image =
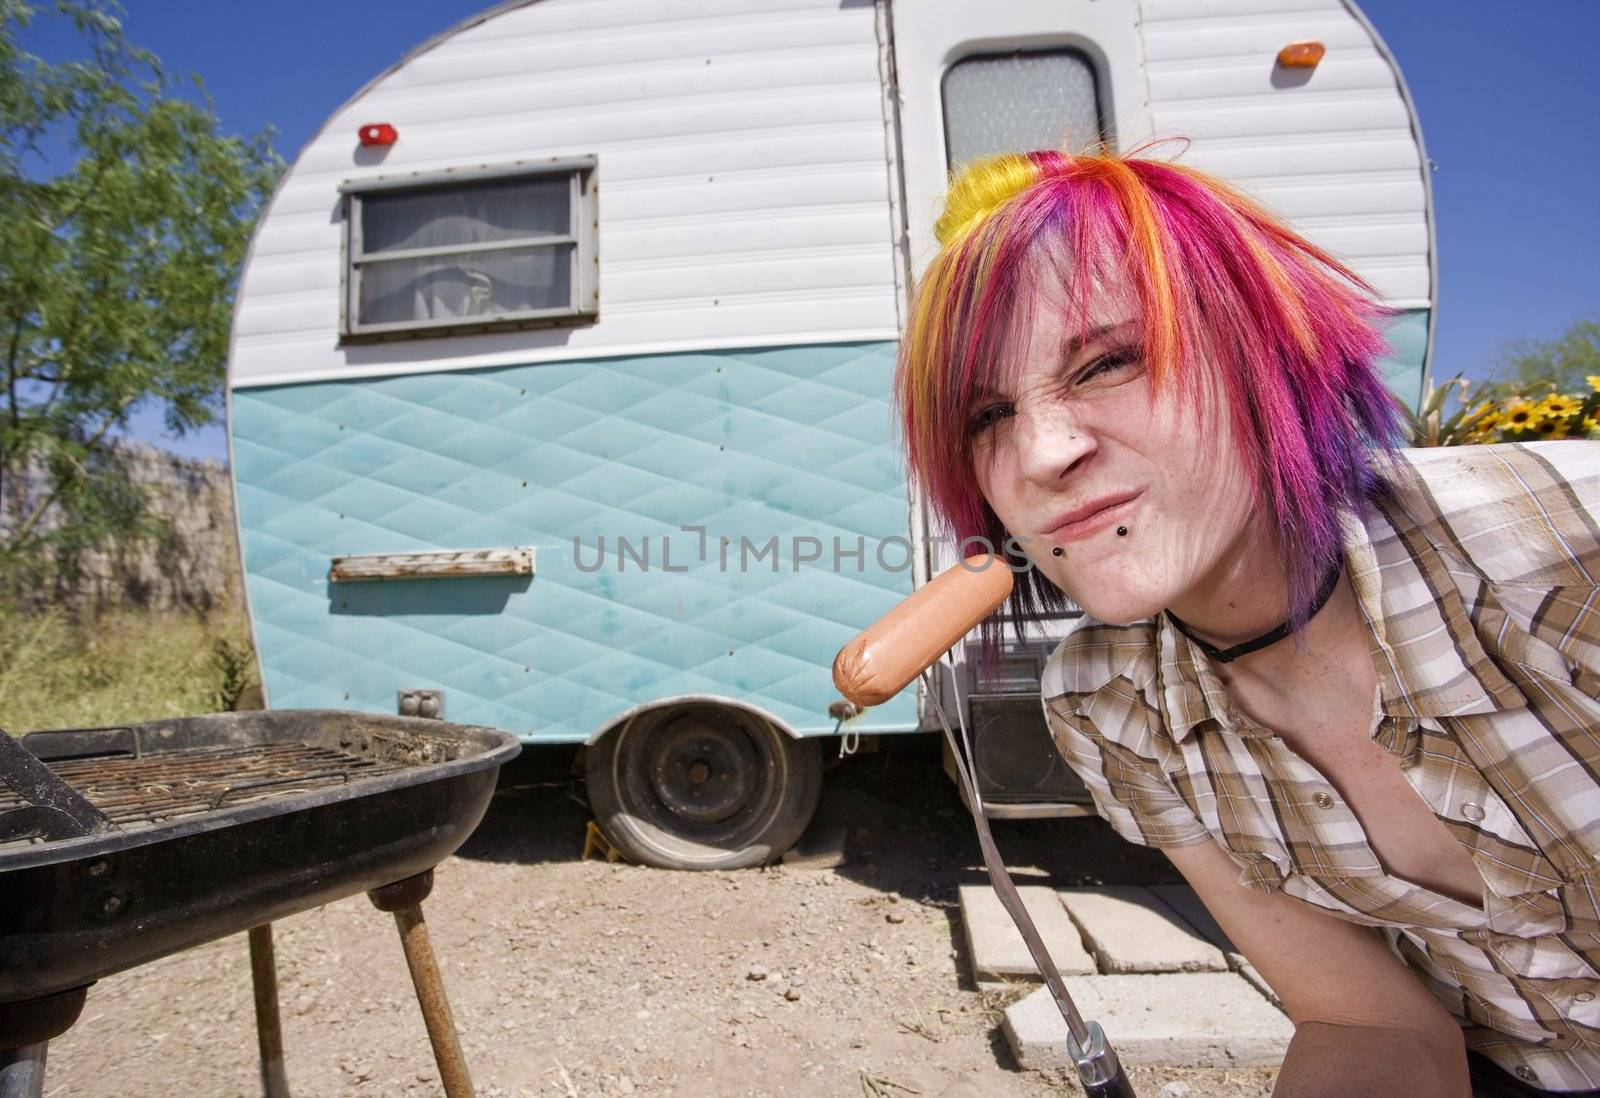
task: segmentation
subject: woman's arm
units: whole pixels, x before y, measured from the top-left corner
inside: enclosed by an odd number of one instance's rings
[[[1237,864],[1213,841],[1163,849],[1197,893],[1222,929],[1278,995],[1296,1028],[1274,1092],[1280,1098],[1362,1095],[1374,1098],[1462,1098],[1470,1094],[1463,1040],[1458,1024],[1372,929],[1333,917],[1281,892],[1261,893],[1239,884]]]

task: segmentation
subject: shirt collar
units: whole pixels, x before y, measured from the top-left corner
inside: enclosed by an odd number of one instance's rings
[[[1485,649],[1463,598],[1462,584],[1488,584],[1455,549],[1444,549],[1451,537],[1415,472],[1402,461],[1396,461],[1387,481],[1402,487],[1386,492],[1362,519],[1348,513],[1341,516],[1344,545],[1358,599],[1367,622],[1385,715],[1398,718],[1440,718],[1524,708],[1527,700]]]
[[[1391,726],[1416,720],[1436,727],[1437,718],[1525,707],[1526,699],[1496,665],[1479,641],[1456,583],[1428,532],[1391,494],[1366,511],[1364,519],[1345,511],[1340,517],[1346,564],[1366,625],[1379,682],[1377,704]],[[1159,694],[1172,740],[1180,742],[1200,723],[1210,721],[1231,732],[1245,736],[1270,734],[1240,713],[1232,703],[1208,655],[1172,625],[1166,614],[1156,615]]]

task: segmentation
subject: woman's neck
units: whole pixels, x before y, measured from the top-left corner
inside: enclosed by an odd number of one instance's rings
[[[1289,616],[1288,577],[1276,532],[1259,520],[1248,527],[1212,569],[1168,608],[1194,633],[1222,650],[1253,639],[1282,624]],[[1364,619],[1347,573],[1340,578],[1326,604],[1305,626],[1303,652],[1292,636],[1237,658],[1218,670],[1226,683],[1240,678],[1285,685],[1304,674],[1308,663],[1323,664],[1340,654],[1360,656],[1366,649]]]
[[[1275,530],[1257,516],[1222,553],[1216,564],[1167,608],[1194,632],[1218,647],[1224,649],[1252,639],[1282,623],[1288,615],[1288,579]]]

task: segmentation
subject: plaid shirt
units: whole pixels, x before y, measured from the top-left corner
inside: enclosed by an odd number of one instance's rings
[[[1215,840],[1231,855],[1247,888],[1284,892],[1347,920],[1382,928],[1392,947],[1464,1026],[1467,1044],[1531,1084],[1556,1091],[1600,1087],[1600,443],[1562,441],[1405,451],[1383,476],[1392,491],[1362,518],[1343,516],[1347,567],[1367,625],[1379,680],[1372,735],[1397,758],[1409,783],[1471,856],[1485,883],[1483,910],[1392,875],[1379,863],[1360,823],[1321,774],[1277,737],[1234,707],[1205,655],[1162,615],[1122,627],[1085,618],[1049,657],[1042,683],[1045,710],[1056,745],[1087,785],[1103,818],[1132,842],[1159,847]]]

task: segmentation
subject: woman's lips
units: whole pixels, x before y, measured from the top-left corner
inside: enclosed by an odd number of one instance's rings
[[[1075,541],[1090,536],[1101,529],[1127,517],[1143,495],[1142,491],[1136,495],[1118,503],[1113,504],[1083,518],[1052,529],[1042,536],[1048,541],[1054,543]]]

